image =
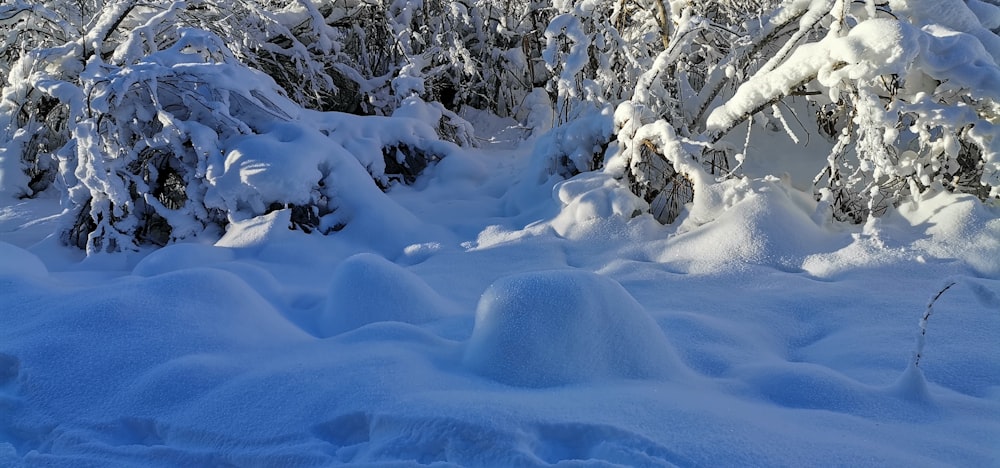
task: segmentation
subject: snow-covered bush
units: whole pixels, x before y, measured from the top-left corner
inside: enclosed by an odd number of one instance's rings
[[[833,142],[822,171],[814,178],[816,198],[838,219],[859,222],[881,214],[899,201],[928,189],[967,192],[984,199],[1000,197],[1000,130],[997,126],[1000,40],[995,31],[1000,6],[976,1],[978,17],[964,1],[910,0],[851,2],[840,0],[787,0],[773,8],[766,2],[757,2],[763,15],[732,16],[739,10],[699,7],[699,2],[674,2],[671,10],[673,31],[652,67],[638,80],[633,97],[616,111],[620,152],[610,166],[654,206],[669,206],[661,220],[671,221],[685,201],[697,200],[696,195],[680,201],[664,200],[662,194],[675,192],[670,187],[687,184],[697,193],[699,186],[739,172],[737,165],[747,157],[768,157],[746,154],[746,148],[758,130],[753,121],[762,118],[797,139],[786,120],[816,121],[813,133],[825,133]],[[751,121],[741,149],[728,135],[743,123]],[[792,101],[804,98],[810,101],[817,117],[791,114],[804,107]]]
[[[286,164],[271,164],[258,160],[259,165],[248,171],[241,158],[247,151],[240,145],[251,136],[259,136],[253,143],[259,146],[267,136],[292,142],[295,133],[279,125],[299,118],[300,108],[283,96],[279,87],[268,76],[243,66],[216,35],[202,30],[181,29],[172,47],[153,53],[128,66],[117,67],[98,60],[89,62],[76,83],[56,83],[57,97],[72,109],[67,126],[71,141],[58,150],[61,183],[66,185],[68,202],[77,214],[64,234],[67,241],[93,252],[133,249],[138,243],[162,244],[208,232],[215,236],[229,221],[291,205],[299,208],[297,221],[308,226],[331,211],[328,194],[321,190],[324,175],[319,172],[320,161],[288,160]],[[230,189],[231,167],[237,165],[242,184],[253,186],[253,193]]]
[[[395,181],[410,182],[426,166],[452,149],[440,137],[471,145],[471,128],[439,104],[425,103],[415,96],[400,102],[391,123],[376,117],[361,125],[348,114],[316,114],[301,108],[306,103],[293,101],[271,76],[246,65],[263,42],[248,45],[235,33],[223,37],[211,30],[233,31],[208,24],[223,4],[177,2],[162,9],[125,1],[107,7],[84,30],[71,12],[15,3],[12,16],[29,20],[6,24],[12,32],[25,34],[43,15],[60,20],[66,36],[52,37],[46,32],[31,50],[19,50],[8,67],[12,70],[3,89],[0,152],[0,186],[6,196],[32,196],[49,187],[59,191],[70,214],[62,239],[91,253],[133,249],[142,244],[161,244],[206,233],[216,237],[226,224],[280,209],[291,208],[293,227],[328,232],[344,224],[345,214],[336,214],[337,169],[356,177],[359,172],[345,167],[356,165],[367,180],[385,188]],[[258,19],[270,21],[278,16],[258,8]],[[280,66],[294,66],[293,55]],[[185,26],[196,22],[206,23],[196,29]]]
[[[101,2],[83,1],[70,3],[51,1],[32,3],[17,1],[0,6],[0,29],[4,34],[0,64],[4,79],[0,103],[0,192],[16,196],[31,196],[49,187],[56,179],[57,166],[55,153],[70,140],[71,125],[84,112],[82,108],[73,108],[70,102],[84,103],[90,96],[91,88],[107,88],[102,80],[121,67],[132,65],[147,55],[168,47],[177,40],[179,28],[189,26],[202,29],[231,32],[242,37],[226,36],[230,44],[249,44],[253,37],[267,37],[254,28],[218,21],[251,6],[246,2],[235,1],[221,4],[211,2],[181,3],[158,6],[133,1]],[[238,16],[248,23],[259,16],[242,14]],[[83,96],[72,96],[74,86]]]
[[[106,77],[106,81],[92,92],[88,110],[91,115],[72,126],[76,148],[74,178],[67,177],[71,202],[82,209],[68,233],[69,241],[93,251],[133,248],[136,243],[160,244],[209,232],[213,236],[226,224],[286,208],[292,209],[292,227],[328,232],[344,225],[337,194],[345,177],[368,177],[385,189],[394,181],[409,182],[428,164],[451,150],[428,123],[443,119],[435,107],[418,101],[405,106],[393,118],[355,117],[343,114],[309,114],[287,99],[269,77],[234,61],[217,37],[204,31],[186,30],[174,46]],[[365,170],[349,170],[343,165],[354,165]]]
[[[82,70],[79,56],[84,40],[78,24],[74,26],[62,13],[49,9],[47,3],[31,4],[19,0],[0,6],[0,34],[3,38],[0,48],[0,160],[0,195],[19,196],[31,196],[49,187],[55,178],[57,163],[51,155],[67,141],[66,125],[70,110],[54,96],[34,85],[36,80],[43,79],[50,81],[73,80]],[[71,16],[80,17],[82,12],[74,11]]]
[[[548,79],[544,86],[548,96],[543,100],[538,95],[541,89],[534,90],[523,102],[526,110],[530,109],[536,126],[555,127],[536,148],[537,157],[546,175],[559,174],[566,177],[603,167],[605,154],[615,138],[611,118],[615,106],[627,96],[640,73],[652,63],[656,47],[649,45],[659,29],[654,1],[616,2],[587,1],[575,2],[557,0],[549,9],[551,18],[544,30],[540,60],[545,66]],[[538,106],[543,103],[551,108],[547,114],[538,111]],[[537,122],[537,116],[548,116],[547,122]]]
[[[360,112],[361,88],[344,45],[350,35],[336,26],[350,20],[354,10],[350,4],[324,1],[201,0],[190,4],[177,16],[180,25],[211,31],[221,38],[241,62],[272,77],[291,99],[300,105],[312,109],[351,112]]]
[[[546,1],[520,0],[501,2],[487,0],[478,2],[472,8],[476,13],[474,17],[481,18],[482,25],[476,27],[481,33],[475,44],[470,45],[480,64],[478,79],[464,85],[467,90],[468,99],[464,102],[475,107],[488,109],[503,117],[529,113],[532,107],[538,100],[529,98],[536,90],[540,90],[549,82],[551,74],[542,57],[546,44],[544,33],[550,20],[556,12]]]
[[[1000,36],[1000,8],[995,1],[925,0],[679,0],[456,2],[437,0],[191,0],[159,5],[132,0],[59,2],[15,0],[0,7],[0,195],[27,198],[47,190],[59,191],[77,216],[65,239],[93,251],[128,248],[138,243],[160,244],[223,226],[231,221],[292,205],[300,227],[333,229],[319,220],[336,210],[329,182],[331,155],[302,156],[311,163],[289,169],[297,184],[270,187],[248,173],[251,160],[273,169],[280,164],[249,148],[311,138],[344,150],[384,189],[395,181],[411,182],[424,167],[448,151],[439,140],[474,146],[472,127],[458,115],[462,106],[473,106],[529,123],[537,135],[552,129],[537,147],[538,161],[529,177],[603,170],[627,184],[662,222],[673,222],[690,204],[708,206],[707,186],[741,174],[744,160],[779,175],[783,169],[750,149],[762,131],[784,131],[794,141],[822,134],[831,148],[815,165],[815,198],[836,219],[861,223],[926,190],[970,193],[983,200],[1000,198]],[[344,136],[345,117],[321,117],[312,111],[340,111],[404,119],[411,134],[392,131],[351,143]]]
[[[997,89],[1000,9],[994,2],[907,0],[853,2],[842,0],[769,0],[685,1],[638,0],[621,2],[553,2],[543,56],[552,76],[549,85],[559,134],[582,138],[569,128],[615,106],[614,132],[585,157],[565,151],[550,158],[564,164],[553,171],[569,175],[599,166],[610,146],[607,169],[645,199],[658,219],[671,223],[697,195],[698,187],[739,174],[746,158],[778,175],[785,171],[764,154],[747,154],[762,131],[784,131],[795,143],[819,134],[829,139],[831,151],[814,166],[823,168],[813,179],[816,199],[838,220],[860,222],[880,215],[897,203],[925,190],[946,190],[971,193],[984,200],[998,197]]]
[[[554,160],[563,162],[563,167],[553,171],[570,174],[603,166],[606,148],[618,149],[611,154],[624,155],[613,171],[651,204],[661,220],[669,223],[677,214],[664,206],[682,206],[688,201],[683,194],[691,194],[690,181],[678,173],[649,140],[635,140],[623,126],[637,128],[660,119],[666,120],[683,137],[696,134],[698,88],[721,92],[724,87],[710,69],[736,44],[748,42],[747,21],[771,5],[769,1],[684,2],[653,0],[635,0],[622,2],[554,2],[553,7],[558,13],[545,31],[547,42],[543,56],[553,76],[548,88],[555,98],[557,134],[571,135],[573,140],[580,140],[576,120],[592,120],[595,114],[605,114],[609,131],[592,132],[593,137],[603,140],[593,146],[589,157],[583,157],[575,146],[573,153],[556,155]],[[728,167],[726,158],[718,153],[707,169],[714,174]],[[618,127],[612,128],[611,114],[618,115]],[[625,102],[627,109],[613,110]],[[559,142],[558,147],[566,147],[568,142]]]

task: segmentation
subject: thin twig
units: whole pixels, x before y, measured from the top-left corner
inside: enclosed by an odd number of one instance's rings
[[[930,300],[924,313],[920,321],[920,334],[918,337],[918,341],[917,350],[914,359],[914,365],[919,367],[919,363],[923,353],[926,332],[929,319],[933,312],[933,307],[937,300],[949,289],[957,283],[954,281],[948,281],[948,283]]]

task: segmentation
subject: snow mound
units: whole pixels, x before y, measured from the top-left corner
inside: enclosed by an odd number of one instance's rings
[[[1000,275],[1000,264],[997,260],[1000,256],[1000,221],[997,217],[997,210],[983,205],[974,196],[942,192],[923,200],[908,202],[900,207],[899,212],[905,218],[917,229],[925,229],[926,236],[916,241],[914,245],[917,249],[927,252],[931,257],[942,259],[958,259],[963,261],[978,274],[993,277]]]
[[[322,335],[331,336],[355,329],[371,323],[391,321],[421,324],[449,316],[454,313],[455,306],[441,296],[415,274],[377,255],[365,253],[347,258],[335,271],[329,291],[327,304],[319,319],[319,325]]]
[[[545,387],[617,378],[636,379],[660,379],[684,371],[658,325],[636,300],[617,282],[594,273],[575,270],[556,270],[518,274],[499,279],[482,295],[477,309],[475,326],[464,356],[464,364],[476,373],[512,386]]]
[[[10,284],[11,288],[0,287],[3,310],[0,337],[4,353],[20,357],[22,373],[32,376],[32,385],[54,398],[62,418],[73,418],[106,404],[122,411],[119,400],[111,397],[111,392],[121,392],[131,380],[154,366],[184,355],[222,350],[259,350],[305,342],[312,338],[286,319],[244,282],[231,273],[205,268],[197,268],[145,278],[129,276],[90,288],[42,287],[35,283],[19,280]],[[55,345],[43,337],[61,336]],[[159,393],[160,400],[169,399],[175,395]],[[199,378],[189,374],[186,379]]]
[[[303,205],[317,203],[320,198],[319,189],[326,175],[322,172],[331,165],[327,160],[333,157],[329,147],[335,146],[320,132],[295,123],[280,123],[272,125],[265,133],[240,136],[233,139],[224,160],[209,166],[208,176],[214,185],[213,189],[227,205],[228,212],[240,214],[248,208],[252,214],[264,213],[269,205],[276,202]],[[243,219],[253,216],[242,215]]]
[[[828,252],[818,252],[805,258],[802,262],[801,269],[813,277],[828,279],[843,278],[859,270],[871,268],[887,267],[892,264],[904,261],[911,256],[903,249],[889,249],[879,237],[868,236],[860,234],[852,234],[850,243],[839,249],[834,249]]]
[[[0,275],[22,276],[33,277],[43,277],[48,275],[48,271],[43,262],[35,255],[21,248],[5,242],[0,241],[0,271]]]
[[[808,197],[777,178],[768,177],[763,179],[748,179],[734,180],[704,188],[716,192],[709,195],[717,207],[714,220],[701,225],[696,225],[705,219],[704,213],[692,213],[678,229],[680,234],[668,242],[659,261],[681,264],[691,273],[702,273],[728,271],[734,268],[743,268],[748,264],[771,266],[783,270],[800,270],[803,261],[810,253],[836,250],[847,242],[844,238],[831,233],[810,217],[815,211],[815,204]]]
[[[620,220],[633,218],[648,210],[648,204],[640,198],[631,193],[622,183],[604,172],[591,172],[578,175],[568,180],[556,184],[553,188],[553,198],[562,205],[559,215],[550,223],[559,235],[571,238],[579,238],[588,231],[587,227],[596,223],[605,222],[612,218],[616,218]]]
[[[234,221],[227,227],[227,231],[215,245],[219,247],[238,249],[244,249],[261,248],[266,245],[281,242],[294,242],[301,239],[300,233],[293,232],[288,228],[291,224],[291,210],[283,209],[242,221]]]

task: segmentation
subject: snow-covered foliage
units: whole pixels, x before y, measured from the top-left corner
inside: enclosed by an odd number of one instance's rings
[[[832,148],[814,181],[816,198],[838,219],[859,222],[881,215],[900,202],[928,190],[971,193],[984,200],[1000,197],[1000,128],[996,127],[1000,79],[994,18],[1000,7],[976,1],[977,16],[966,2],[911,0],[868,2],[788,0],[779,4],[757,3],[757,9],[730,9],[677,1],[671,11],[672,33],[651,67],[635,81],[635,94],[616,111],[621,161],[612,161],[610,167],[627,178],[635,189],[655,207],[667,205],[665,214],[655,213],[667,222],[675,218],[686,201],[714,179],[740,175],[739,167],[748,158],[770,158],[768,154],[746,154],[763,130],[784,132],[795,142],[818,134],[830,139]],[[686,185],[680,202],[675,201],[678,186]],[[777,165],[771,169],[778,175],[785,170]],[[733,131],[744,125],[744,136]]]
[[[359,119],[345,114],[314,114],[302,106],[325,108],[336,90],[327,65],[313,61],[330,50],[318,37],[307,49],[299,41],[313,33],[287,30],[281,21],[297,18],[291,6],[271,12],[256,3],[174,3],[159,9],[131,2],[117,2],[86,25],[73,10],[18,3],[5,6],[6,27],[26,48],[10,48],[7,80],[0,103],[0,126],[6,136],[0,149],[0,187],[7,196],[33,196],[49,188],[62,192],[69,213],[62,239],[91,253],[134,249],[141,244],[158,245],[207,233],[217,238],[228,223],[286,207],[293,209],[293,227],[326,232],[342,227],[344,212],[334,216],[342,179],[358,176],[344,164],[360,165],[380,187],[387,188],[393,181],[412,182],[416,173],[451,150],[444,140],[473,145],[469,124],[442,106],[411,95],[394,103],[392,123],[373,116],[358,131]],[[222,26],[215,21],[230,13],[235,8],[243,24]],[[59,35],[33,25],[59,20]],[[289,156],[282,146],[294,144],[309,150]],[[293,44],[282,50],[275,49],[283,37]],[[319,14],[306,1],[302,13]],[[82,4],[95,13],[98,6]]]
[[[295,1],[197,0],[152,5],[132,0],[28,3],[18,0],[0,7],[2,94],[0,98],[0,195],[31,198],[47,191],[61,194],[72,214],[63,239],[94,252],[163,244],[204,233],[217,237],[228,223],[291,206],[298,227],[325,232],[341,228],[341,220],[321,220],[338,209],[329,158],[355,158],[383,190],[396,180],[411,184],[420,171],[449,152],[439,139],[467,146],[478,143],[465,116],[469,107],[516,118],[537,140],[537,160],[524,177],[533,182],[603,169],[644,200],[657,220],[707,222],[719,215],[711,186],[732,178],[790,174],[796,186],[811,185],[820,215],[858,224],[884,215],[903,202],[928,192],[968,193],[982,200],[1000,199],[1000,35],[1000,6],[988,1],[684,0],[449,2],[438,0]],[[397,128],[372,145],[350,143],[337,128],[352,120],[336,112],[400,119],[399,125],[372,120],[371,128]],[[783,134],[793,143],[825,146],[805,151],[794,171],[785,156],[761,153],[756,143]],[[302,153],[293,164],[277,148],[292,140],[336,149]],[[250,167],[270,168],[254,176]]]

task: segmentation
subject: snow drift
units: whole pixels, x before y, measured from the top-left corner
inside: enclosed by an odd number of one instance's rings
[[[374,322],[393,321],[420,324],[456,314],[455,305],[450,303],[433,290],[416,275],[380,256],[369,254],[358,254],[343,261],[334,272],[325,309],[319,319],[321,332],[326,336],[336,335]]]
[[[539,387],[589,382],[615,378],[642,379],[661,379],[683,375],[684,371],[656,323],[625,289],[612,280],[588,272],[556,270],[515,275],[500,279],[484,292],[477,308],[475,325],[464,359],[465,365],[476,372],[509,385]]]

